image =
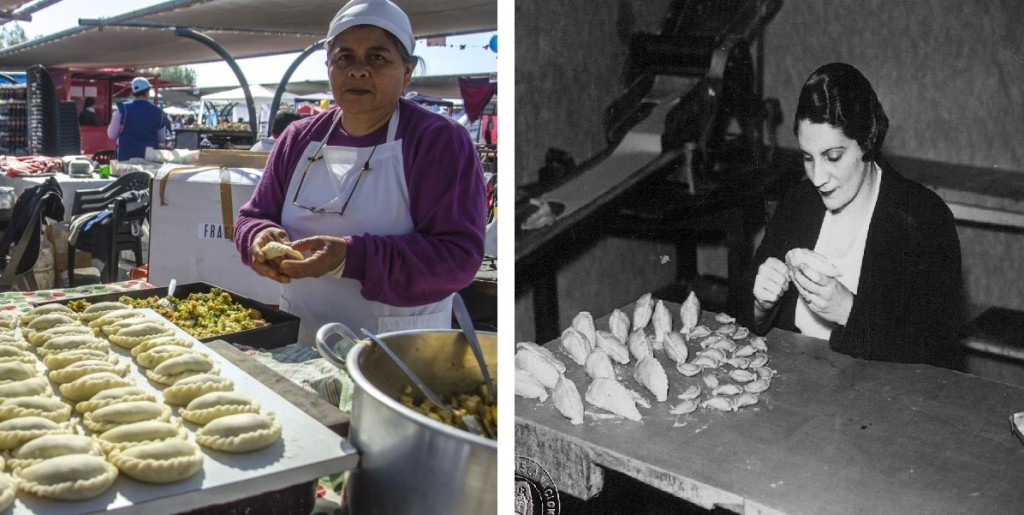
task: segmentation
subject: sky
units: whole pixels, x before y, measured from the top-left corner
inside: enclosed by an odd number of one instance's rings
[[[427,47],[424,41],[418,41],[416,54],[423,57],[427,69],[417,71],[417,75],[460,75],[493,73],[497,71],[497,54],[485,48],[496,31],[448,38],[444,47]],[[31,22],[19,22],[29,38],[47,35],[78,26],[78,18],[91,18],[110,17],[164,2],[165,0],[65,0],[33,14]],[[238,60],[239,65],[250,83],[278,83],[283,73],[294,60],[297,54],[283,54],[278,56]],[[237,80],[226,63],[216,62],[188,66],[197,72],[197,87],[238,86]],[[306,58],[290,79],[293,82],[327,79],[324,52],[319,51]],[[328,13],[324,19],[330,19],[334,13]],[[464,51],[459,45],[466,45]]]

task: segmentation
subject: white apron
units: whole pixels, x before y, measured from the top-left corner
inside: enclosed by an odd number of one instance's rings
[[[282,212],[282,224],[292,241],[316,235],[341,236],[371,234],[376,236],[403,235],[413,232],[414,226],[409,208],[409,194],[405,180],[401,140],[395,140],[399,116],[397,107],[388,125],[386,141],[375,147],[356,148],[352,147],[324,146],[321,152],[324,158],[311,164],[297,202],[302,205],[338,212],[352,191],[364,163],[370,158],[370,169],[363,174],[342,216],[332,213],[315,213],[292,204],[307,161],[337,128],[340,118],[339,113],[323,141],[310,142],[298,162],[289,184]],[[301,318],[299,345],[313,345],[317,329],[328,322],[341,322],[361,336],[360,329],[365,328],[376,333],[413,329],[448,329],[451,325],[451,296],[437,303],[413,307],[397,307],[365,299],[361,293],[361,283],[356,280],[326,275],[318,278],[293,279],[289,284],[282,285],[281,308]]]

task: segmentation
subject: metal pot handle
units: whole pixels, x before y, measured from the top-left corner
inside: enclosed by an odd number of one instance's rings
[[[337,367],[342,369],[346,368],[346,362],[345,357],[352,348],[356,345],[359,338],[346,326],[340,323],[329,323],[322,326],[316,333],[316,346],[318,351],[323,358]],[[333,333],[341,337],[340,343],[342,346],[343,353],[340,357],[327,342],[328,339]]]

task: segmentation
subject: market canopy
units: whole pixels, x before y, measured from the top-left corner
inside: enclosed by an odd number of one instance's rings
[[[203,102],[246,102],[244,90],[240,87],[234,89],[206,95],[201,98]],[[254,102],[259,103],[269,102],[273,100],[274,96],[274,92],[259,84],[251,84],[249,87]],[[295,98],[294,94],[284,92],[282,95],[282,100],[290,100]]]
[[[136,68],[180,65],[221,60],[214,51],[202,44],[176,35],[174,27],[192,28],[211,37],[236,59],[255,57],[300,51],[322,38],[330,21],[343,2],[320,0],[297,2],[293,0],[172,0],[110,18],[95,20],[100,25],[82,25],[45,37],[31,40],[0,51],[0,68],[24,68],[35,64],[77,68],[116,67]],[[497,26],[497,0],[394,0],[410,17],[417,38],[495,30]]]

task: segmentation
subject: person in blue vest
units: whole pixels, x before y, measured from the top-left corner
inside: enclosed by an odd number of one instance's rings
[[[136,77],[130,82],[134,99],[131,103],[117,102],[117,109],[113,114],[107,133],[108,137],[117,142],[117,160],[122,161],[137,157],[144,158],[147,146],[156,149],[160,148],[160,143],[168,138],[169,121],[165,113],[148,100],[151,84],[145,77]]]

